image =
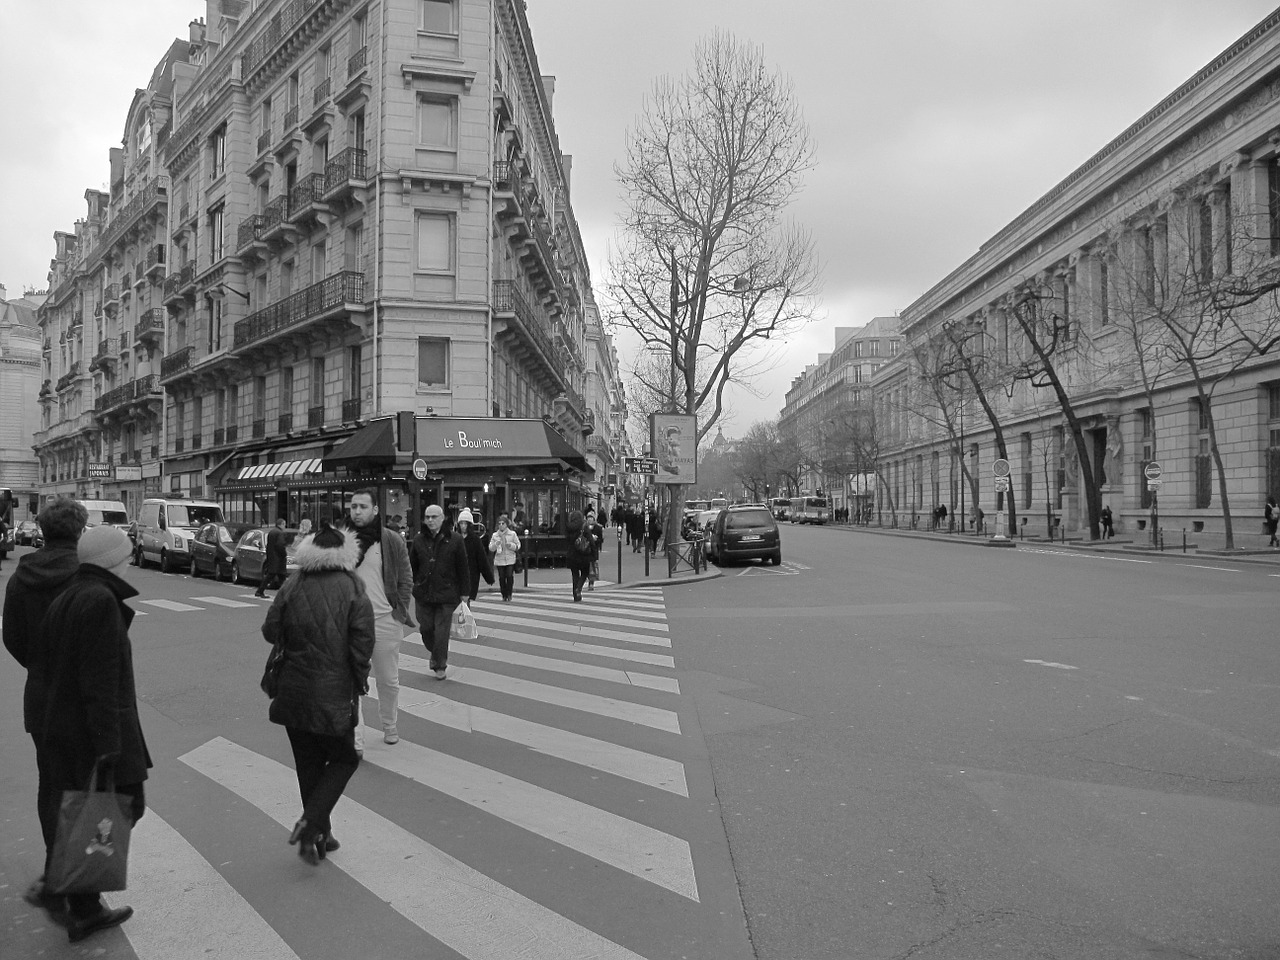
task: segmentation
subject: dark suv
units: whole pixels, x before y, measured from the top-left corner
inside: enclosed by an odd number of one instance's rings
[[[770,560],[775,566],[781,563],[780,531],[776,521],[765,504],[750,504],[729,507],[720,511],[712,526],[708,552],[711,558],[721,565],[734,560],[755,559]]]

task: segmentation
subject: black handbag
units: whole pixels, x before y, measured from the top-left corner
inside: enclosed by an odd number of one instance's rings
[[[273,699],[279,694],[279,677],[284,661],[284,645],[281,641],[273,645],[266,664],[260,684],[261,689],[269,698]]]

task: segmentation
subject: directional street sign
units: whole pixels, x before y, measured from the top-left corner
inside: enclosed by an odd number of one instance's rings
[[[658,471],[658,463],[657,458],[647,457],[624,457],[624,472],[632,474],[651,474],[655,475]]]
[[[1149,481],[1159,481],[1162,475],[1162,468],[1159,462],[1153,461],[1147,464],[1144,469],[1144,474]]]

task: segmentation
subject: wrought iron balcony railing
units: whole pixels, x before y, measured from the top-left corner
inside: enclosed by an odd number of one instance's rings
[[[271,336],[278,332],[307,322],[345,304],[364,304],[364,274],[352,271],[344,271],[309,286],[288,297],[252,314],[235,324],[233,349],[239,349]]]

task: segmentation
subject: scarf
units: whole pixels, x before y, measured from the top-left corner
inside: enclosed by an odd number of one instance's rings
[[[353,526],[359,548],[358,566],[362,563],[366,552],[371,546],[380,542],[383,527],[381,514],[377,514],[365,527]]]

